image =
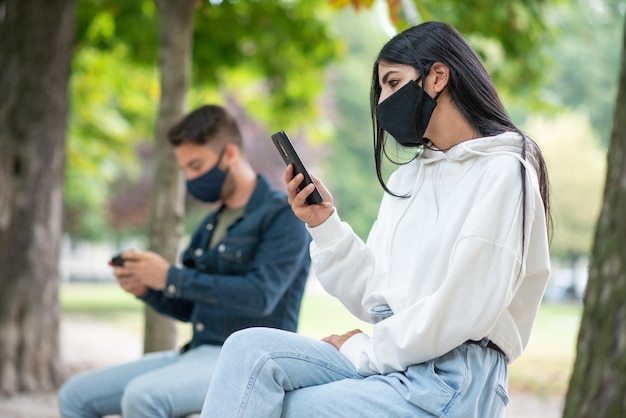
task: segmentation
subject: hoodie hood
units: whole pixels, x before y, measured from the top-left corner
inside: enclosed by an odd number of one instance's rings
[[[420,155],[423,164],[431,164],[441,160],[456,161],[461,161],[479,156],[509,154],[514,156],[524,163],[521,157],[523,144],[521,135],[516,132],[506,132],[493,136],[478,138],[464,141],[454,146],[445,152],[434,148],[424,148]]]

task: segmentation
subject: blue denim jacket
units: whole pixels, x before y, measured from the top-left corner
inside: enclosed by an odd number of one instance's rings
[[[189,246],[182,255],[182,268],[170,266],[164,291],[150,290],[141,298],[159,312],[179,320],[193,323],[193,333],[190,349],[202,344],[222,344],[229,335],[238,330],[254,326],[272,327],[296,332],[299,310],[310,265],[309,247],[310,237],[303,224],[292,212],[285,194],[273,189],[263,176],[259,176],[257,185],[241,217],[230,226],[225,237],[209,250],[209,244],[219,211],[209,214],[195,231]]]

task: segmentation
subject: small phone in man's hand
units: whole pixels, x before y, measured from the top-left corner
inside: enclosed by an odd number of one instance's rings
[[[120,254],[115,255],[110,261],[113,266],[122,267],[124,266],[124,261],[125,261],[120,252]]]
[[[297,190],[300,190],[313,182],[310,176],[287,135],[284,131],[281,130],[273,134],[271,138],[284,161],[286,165],[292,164],[294,168],[294,176],[300,173],[304,174],[304,179]],[[324,200],[316,187],[315,187],[311,194],[310,193],[306,200],[308,204],[321,204]]]

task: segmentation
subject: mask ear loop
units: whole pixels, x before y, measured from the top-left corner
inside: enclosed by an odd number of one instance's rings
[[[430,139],[422,137],[421,139],[423,144],[423,147],[426,148],[433,150],[438,151],[438,149],[434,147],[432,142]],[[432,63],[425,66],[424,65],[424,70],[426,75],[428,74],[432,66]],[[441,92],[436,93],[436,94],[433,98],[436,102],[443,92],[443,90],[439,91]],[[421,91],[422,89],[422,94],[426,94],[428,95],[422,86]],[[421,74],[416,81],[416,82],[421,79]],[[421,107],[419,110],[420,114],[421,112]],[[420,99],[420,105],[422,101]],[[416,115],[419,114],[416,111]],[[417,120],[416,122],[416,127],[417,125]]]
[[[229,144],[225,144],[222,148],[218,156],[218,160],[217,161],[213,167],[217,167],[219,170],[219,166],[222,161],[224,155],[226,150],[226,146]]]
[[[424,66],[424,70],[425,76],[428,75],[429,72],[432,66],[432,63]],[[432,98],[436,101],[437,101],[440,96],[443,92],[443,90],[439,92]],[[415,83],[417,83],[422,80],[422,76],[418,74],[417,80],[416,78]],[[429,94],[427,93],[426,93],[423,86],[420,86],[423,92],[423,94]]]
[[[423,81],[420,87],[420,97],[418,102],[418,106],[416,109],[414,118],[415,118],[414,122],[415,126],[417,132],[419,132],[418,128],[419,120],[421,114],[423,101],[422,98],[424,94],[429,94],[424,90]],[[428,74],[431,68],[432,63],[422,64],[421,61],[416,58],[416,62],[418,62],[418,71],[420,68],[420,63],[423,70],[423,75],[418,73],[418,78],[415,80],[416,84],[421,80],[425,80],[425,78]],[[429,140],[425,141],[423,137],[419,137],[423,147],[430,148],[431,141]]]

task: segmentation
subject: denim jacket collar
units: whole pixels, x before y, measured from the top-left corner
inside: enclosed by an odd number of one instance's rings
[[[245,208],[244,215],[245,216],[259,207],[267,200],[268,194],[270,194],[272,190],[270,185],[267,179],[262,175],[258,173],[257,178],[258,182]]]
[[[252,212],[262,205],[267,199],[269,194],[271,194],[272,190],[271,186],[266,177],[261,174],[257,174],[257,184],[251,196],[246,204],[243,216],[245,216]],[[211,218],[216,219],[219,213],[224,209],[225,205],[222,203],[216,211],[212,213]]]

